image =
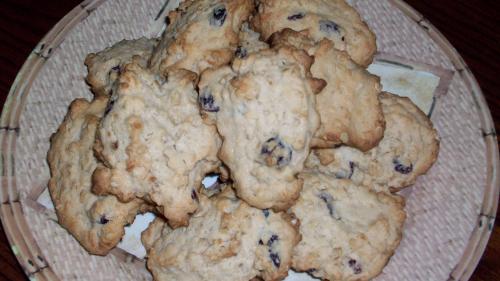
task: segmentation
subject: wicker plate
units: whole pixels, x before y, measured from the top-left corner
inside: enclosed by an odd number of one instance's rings
[[[0,216],[12,248],[25,272],[33,280],[151,280],[150,276],[143,266],[143,262],[119,253],[105,257],[89,256],[70,235],[56,223],[52,214],[41,208],[29,198],[31,194],[38,194],[46,188],[49,174],[46,158],[50,135],[55,131],[66,112],[70,102],[77,97],[91,97],[83,79],[86,73],[83,61],[86,53],[98,51],[121,39],[157,35],[161,27],[161,14],[165,9],[164,0],[135,1],[131,0],[89,0],[74,9],[55,26],[33,51],[14,82],[3,110],[0,122],[1,161]],[[437,163],[426,176],[421,177],[409,196],[407,204],[408,219],[402,243],[384,271],[376,280],[468,280],[484,250],[492,229],[499,193],[498,163],[499,158],[493,123],[487,106],[475,79],[457,52],[431,24],[406,4],[398,0],[353,0],[352,2],[377,35],[379,51],[408,60],[449,70],[453,75],[447,92],[436,97],[432,119],[442,139],[441,152]]]

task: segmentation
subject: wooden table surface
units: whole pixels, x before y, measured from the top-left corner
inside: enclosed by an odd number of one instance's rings
[[[488,102],[495,122],[496,130],[500,131],[500,28],[500,0],[406,0],[415,8],[433,23],[451,42],[463,57],[474,73]],[[31,51],[42,37],[48,32],[55,23],[81,1],[77,0],[0,0],[0,74],[0,100],[3,104],[13,81],[18,71]],[[500,224],[497,220],[487,249],[471,280],[478,281],[500,280]],[[0,280],[27,280],[10,249],[9,244],[0,225]]]

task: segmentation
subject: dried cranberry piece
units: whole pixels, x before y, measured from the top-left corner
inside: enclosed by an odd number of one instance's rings
[[[276,166],[279,168],[283,167],[289,164],[292,158],[292,149],[287,145],[278,137],[274,137],[269,139],[263,144],[261,149],[261,153],[264,157],[265,163],[269,166]]]
[[[409,163],[411,164],[408,166],[400,162],[400,160],[396,159],[394,159],[393,162],[395,171],[399,172],[397,173],[406,174],[404,175],[411,173],[413,170],[413,164]]]
[[[268,247],[271,247],[273,243],[279,240],[279,237],[277,235],[273,234],[270,239],[269,239],[267,243]]]
[[[349,267],[353,270],[354,274],[358,274],[362,273],[362,269],[361,265],[357,260],[353,259],[349,259],[348,263]]]
[[[193,188],[191,195],[191,198],[196,201],[199,201],[197,193]]]
[[[199,95],[198,100],[199,103],[202,110],[209,112],[217,112],[221,109],[216,104],[214,97],[211,93],[209,89],[205,88],[206,89],[203,89]]]
[[[328,193],[323,192],[318,195],[318,196],[320,199],[324,201],[328,209],[330,216],[335,219],[340,220],[340,218],[336,212],[335,213],[335,208],[333,204],[333,197]]]
[[[106,215],[102,215],[100,218],[100,219],[99,223],[102,224],[106,224],[110,221],[104,216]]]
[[[235,56],[238,58],[242,59],[246,57],[247,57],[248,53],[248,52],[244,47],[240,46],[238,46],[235,52]]]
[[[293,21],[294,21],[304,18],[305,14],[303,13],[296,13],[298,14],[294,14],[287,17],[288,20]]]
[[[264,214],[264,215],[266,218],[269,217],[269,213],[270,214],[268,209],[263,209],[265,210],[262,210]]]
[[[275,267],[279,268],[281,263],[281,261],[279,255],[276,253],[272,253],[272,251],[270,254],[270,258],[272,261]]]
[[[320,20],[319,22],[320,28],[319,26],[320,31],[321,31],[328,34],[334,33],[339,34],[340,32],[340,26],[336,23],[330,20]]]
[[[227,11],[225,7],[224,6],[220,6],[213,9],[212,15],[209,21],[210,21],[210,25],[217,26],[219,27],[223,25],[226,19],[227,15]]]

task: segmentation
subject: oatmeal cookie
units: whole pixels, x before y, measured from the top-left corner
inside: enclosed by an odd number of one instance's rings
[[[272,50],[265,50],[251,54],[242,59],[235,59],[231,67],[224,67],[204,72],[199,85],[199,102],[206,119],[215,123],[224,141],[219,156],[229,168],[238,196],[254,207],[263,209],[270,208],[277,210],[287,209],[298,197],[302,184],[295,176],[303,169],[304,161],[309,153],[310,142],[319,125],[319,119],[316,111],[314,94],[321,90],[325,81],[311,78],[309,70],[312,60],[304,51],[289,47]]]
[[[167,20],[168,25],[159,44],[156,48],[150,62],[152,69],[162,74],[167,70],[173,68],[183,68],[200,74],[204,69],[221,66],[230,62],[234,55],[238,42],[238,34],[243,23],[250,15],[254,8],[253,0],[184,0],[177,9],[169,13]]]
[[[355,184],[351,181],[343,179],[338,179],[317,173],[313,174],[304,173],[300,175],[304,180],[304,188],[297,203],[290,209],[296,216],[300,223],[301,242],[295,247],[293,257],[293,269],[306,272],[314,276],[326,280],[369,280],[380,273],[399,244],[406,215],[404,211],[404,199],[396,195],[373,192],[369,187]]]
[[[215,127],[204,123],[199,113],[195,88],[196,74],[185,70],[176,70],[170,73],[166,79],[134,63],[125,66],[114,89],[101,124],[94,149],[99,157],[106,165],[95,170],[93,177],[93,191],[99,194],[112,194],[117,196],[120,201],[128,202],[136,198],[142,198],[157,206],[159,212],[165,216],[172,227],[187,225],[189,217],[196,209],[198,205],[197,195],[204,175],[218,168],[219,162],[216,156],[221,143]]]
[[[354,8],[350,7],[344,0],[297,0],[293,1],[283,0],[259,0],[258,11],[257,15],[253,18],[252,23],[256,31],[262,33],[263,39],[266,40],[274,33],[280,31],[285,28],[289,28],[298,31],[307,31],[310,38],[317,42],[324,38],[331,40],[334,44],[335,49],[345,50],[355,62],[364,67],[368,66],[372,62],[376,49],[376,41],[375,36]]]
[[[172,230],[163,222],[159,219],[155,220],[143,234],[142,239],[143,243],[147,249],[148,257],[147,266],[153,274],[154,280],[190,280],[194,281],[207,280],[223,280],[246,281],[258,276],[264,280],[280,280],[286,277],[291,264],[292,250],[300,239],[297,228],[298,221],[283,213],[275,213],[270,210],[261,210],[253,208],[235,197],[234,192],[229,188],[212,200],[200,194],[200,207],[198,211],[192,218],[188,227]]]
[[[98,164],[92,149],[98,124],[104,112],[107,102],[107,97],[98,97],[90,103],[84,99],[78,99],[71,103],[69,111],[59,129],[51,138],[51,145],[48,155],[48,161],[51,173],[51,177],[49,181],[49,189],[56,211],[59,223],[71,233],[90,254],[104,255],[117,245],[124,234],[124,226],[132,222],[138,212],[146,211],[147,207],[140,200],[133,200],[128,203],[121,203],[113,196],[98,196],[91,193],[91,179],[92,173]]]
[[[318,150],[311,154],[307,161],[307,167],[341,178],[347,178],[359,183],[373,182],[378,185],[387,186],[394,192],[415,183],[417,177],[426,173],[437,159],[439,148],[439,141],[437,133],[428,117],[408,98],[394,95],[387,93],[382,93],[381,98],[382,106],[386,121],[386,126],[384,138],[376,147],[365,153],[353,148],[345,147],[334,149],[324,149]]]
[[[320,127],[313,140],[313,146],[317,148],[330,148],[340,144],[345,144],[366,151],[376,146],[383,136],[385,123],[379,96],[382,88],[378,77],[373,75],[350,59],[346,52],[334,49],[331,41],[324,39],[317,43],[308,38],[307,32],[297,32],[290,29],[285,29],[280,32],[273,34],[270,39],[272,47],[283,46],[293,46],[307,51],[309,55],[314,56],[315,60],[311,68],[311,72],[314,77],[324,79],[327,83],[326,87],[316,96],[316,107],[321,119]]]
[[[91,89],[95,95],[104,95],[109,96],[112,87],[116,79],[118,78],[121,68],[126,64],[134,61],[144,66],[146,66],[155,46],[159,41],[156,39],[141,38],[136,40],[123,40],[100,52],[88,54],[84,62],[88,69],[88,74],[86,78],[87,83],[91,86]]]

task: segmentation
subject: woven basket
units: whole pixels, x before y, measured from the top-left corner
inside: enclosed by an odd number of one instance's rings
[[[130,0],[89,0],[82,3],[61,20],[42,40],[29,57],[14,82],[3,110],[0,122],[1,162],[0,216],[12,248],[24,270],[31,280],[152,280],[143,262],[119,251],[105,257],[91,256],[56,221],[54,215],[35,203],[31,195],[39,194],[46,188],[49,176],[46,154],[49,147],[49,138],[61,122],[71,101],[78,97],[91,97],[83,78],[87,73],[82,61],[87,53],[101,50],[119,40],[159,35],[162,25],[162,16],[169,7],[163,0],[136,1]],[[498,163],[499,159],[495,130],[487,105],[475,79],[461,57],[445,38],[424,17],[400,0],[352,0],[353,4],[377,35],[379,51],[408,60],[441,68],[453,72],[447,92],[437,97],[432,118],[442,140],[440,155],[436,165],[413,186],[407,202],[408,217],[402,242],[388,265],[376,280],[468,280],[483,252],[493,227],[499,193]]]

